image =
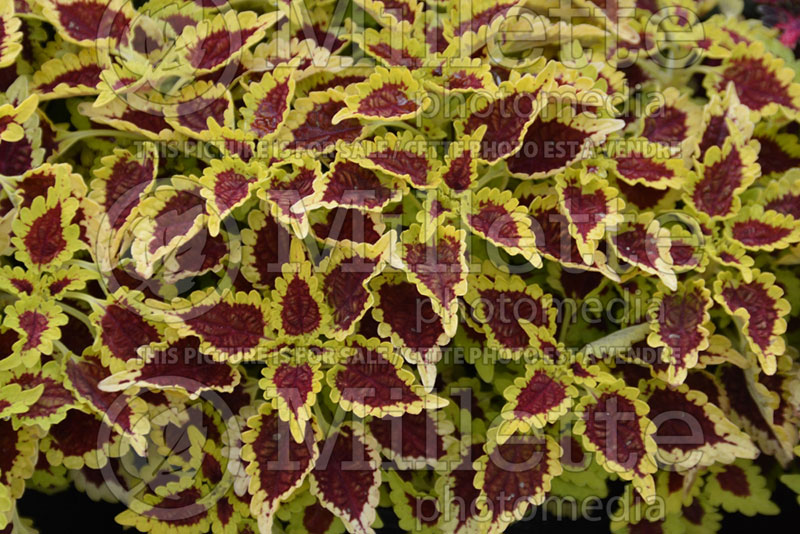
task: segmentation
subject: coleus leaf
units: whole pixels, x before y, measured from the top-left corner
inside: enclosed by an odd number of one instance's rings
[[[491,243],[504,249],[510,254],[514,255],[519,254],[536,266],[541,266],[541,259],[536,251],[533,234],[531,230],[525,207],[518,204],[518,200],[514,198],[511,191],[502,191],[491,188],[484,188],[468,197],[469,204],[461,208],[462,218],[472,231]]]
[[[201,193],[202,186],[195,180],[181,176],[173,176],[168,184],[158,186],[148,193],[138,207],[136,216],[131,225],[135,238],[131,245],[131,253],[135,260],[137,272],[148,278],[152,276],[157,262],[186,243],[199,233],[204,226],[206,215],[205,200]]]
[[[720,403],[727,412],[730,419],[746,432],[758,445],[761,450],[785,462],[790,457],[777,436],[783,432],[781,428],[774,425],[774,411],[767,401],[769,395],[764,385],[752,379],[752,375],[746,371],[734,366],[727,365],[721,367],[719,374],[722,392],[719,397]],[[759,401],[755,399],[761,397]]]
[[[242,129],[251,136],[263,140],[271,139],[276,135],[279,128],[284,122],[289,111],[289,104],[294,94],[295,82],[292,75],[294,69],[282,68],[264,74],[259,82],[250,84],[243,98],[245,106],[241,110],[243,121]]]
[[[750,256],[744,246],[737,242],[721,238],[712,241],[709,253],[710,257],[718,264],[728,267],[734,268],[740,272],[744,280],[748,282],[752,280],[752,269],[755,264],[755,260]]]
[[[218,235],[222,222],[233,210],[247,201],[254,187],[265,179],[266,169],[257,161],[246,163],[237,158],[229,157],[221,160],[217,159],[212,160],[210,166],[204,170],[200,183],[203,187],[201,194],[206,200],[206,210],[208,214],[208,226],[211,236]]]
[[[98,384],[111,375],[110,370],[102,365],[98,357],[87,354],[81,359],[73,358],[65,359],[64,366],[65,384],[76,396],[80,400],[90,407],[94,412],[103,417],[104,424],[123,435],[130,444],[138,453],[143,454],[146,444],[145,437],[150,429],[150,420],[146,417],[147,409],[146,401],[130,392],[117,393],[103,391]]]
[[[356,0],[356,4],[363,9],[382,25],[387,25],[397,29],[412,27],[425,6],[423,2],[419,2],[416,0]]]
[[[370,286],[370,293],[373,300],[372,316],[378,324],[378,334],[384,338],[390,338],[397,351],[410,363],[418,365],[423,383],[432,388],[435,377],[435,364],[441,357],[440,348],[446,345],[450,338],[445,332],[440,316],[435,313],[430,298],[420,294],[416,286],[407,280],[403,273],[385,273],[374,279]]]
[[[763,205],[765,210],[778,212],[778,213],[800,219],[800,173],[797,171],[789,171],[778,180],[769,182],[766,187],[761,193],[759,203]]]
[[[662,384],[654,384],[647,396],[647,404],[651,407],[648,415],[657,429],[653,437],[659,449],[658,458],[660,462],[676,465],[683,469],[712,465],[716,462],[731,463],[737,458],[755,458],[758,454],[758,450],[748,436],[727,418],[721,409],[708,401],[708,397],[703,392],[694,390],[685,384],[676,388],[668,387]]]
[[[724,236],[731,240],[741,243],[743,247],[749,250],[761,250],[770,251],[782,249],[800,241],[800,225],[792,215],[788,216],[773,210],[765,210],[761,205],[751,205],[743,207],[734,217],[726,221]]]
[[[291,342],[298,342],[326,334],[331,326],[331,314],[320,286],[320,279],[312,270],[311,261],[304,260],[306,253],[302,242],[296,240],[292,243],[289,262],[282,265],[282,276],[275,280],[275,288],[272,293],[271,323],[277,327],[278,335],[281,339]]]
[[[64,56],[46,61],[34,75],[33,79],[34,89],[40,95],[40,99],[44,100],[96,94],[98,85],[103,68],[96,50],[88,48],[82,50],[77,54],[65,54]]]
[[[399,200],[407,188],[403,180],[388,175],[384,172],[366,168],[353,161],[347,160],[339,153],[328,171],[322,175],[321,179],[314,181],[314,198],[308,203],[314,206],[321,206],[331,208],[343,208],[350,207],[372,211],[379,211],[391,202]]]
[[[653,296],[656,303],[650,310],[650,333],[646,341],[652,347],[663,347],[660,358],[669,364],[667,375],[668,383],[675,385],[683,383],[688,370],[696,366],[700,352],[708,348],[710,333],[705,325],[710,319],[708,311],[713,304],[710,293],[702,279],[698,279],[691,282],[679,282],[677,291],[669,293],[664,288]]]
[[[760,127],[755,129],[753,138],[759,142],[760,148],[757,161],[761,168],[761,174],[765,177],[778,177],[800,164],[800,145],[796,136],[792,134],[776,132],[772,127]]]
[[[277,12],[258,15],[251,11],[238,12],[233,9],[223,14],[219,14],[196,25],[186,25],[169,54],[161,62],[166,65],[173,63],[190,66],[195,75],[212,72],[237,60],[244,50],[261,39],[268,28],[276,23],[282,16]]]
[[[305,97],[314,92],[325,92],[331,89],[341,92],[344,88],[352,83],[357,83],[366,80],[368,73],[361,66],[355,65],[356,66],[344,68],[335,72],[325,71],[316,72],[307,77],[305,77],[296,84],[295,92],[295,96],[299,98]]]
[[[670,246],[669,251],[669,263],[676,274],[694,271],[700,273],[704,271],[710,260],[702,249],[702,243],[705,238],[702,227],[691,221],[686,227],[681,224],[668,225],[668,229]]]
[[[310,360],[300,361],[287,357],[283,357],[262,369],[262,378],[259,382],[259,388],[263,390],[265,399],[269,400],[281,420],[289,423],[292,435],[297,443],[302,443],[304,439],[308,421],[312,419],[311,409],[316,402],[317,395],[322,389],[324,373],[320,369],[320,363]]]
[[[689,174],[683,160],[672,155],[668,148],[643,138],[638,138],[612,144],[609,156],[613,158],[612,169],[615,175],[620,179],[631,185],[639,184],[661,190],[668,188],[679,188],[683,186]]]
[[[346,530],[341,520],[320,504],[319,500],[308,491],[298,491],[292,499],[279,509],[279,513],[283,512],[290,517],[286,532],[290,534],[343,534]]]
[[[453,423],[446,418],[443,411],[424,410],[417,414],[406,413],[396,416],[372,417],[367,424],[368,431],[374,439],[379,451],[387,458],[395,463],[399,469],[407,469],[416,470],[439,466],[455,441],[452,435],[455,429]]]
[[[325,244],[333,247],[359,250],[367,255],[374,255],[382,252],[390,244],[397,240],[396,233],[392,230],[385,232],[386,226],[383,215],[373,211],[367,212],[354,208],[335,208],[330,210],[324,209],[316,210],[310,214],[311,230],[315,238]]]
[[[671,151],[677,155],[694,154],[698,140],[698,133],[701,127],[702,110],[690,100],[689,92],[682,92],[675,87],[667,87],[658,98],[653,98],[645,114],[638,122],[636,131],[637,135],[650,141],[670,147]]]
[[[467,293],[467,274],[465,232],[448,225],[437,227],[435,234],[425,241],[420,225],[415,224],[402,233],[398,247],[398,255],[404,263],[409,280],[415,283],[420,293],[431,298],[434,311],[442,317],[445,333],[452,336],[455,332],[457,325],[456,317],[458,306],[457,298]]]
[[[164,257],[160,271],[161,277],[166,284],[175,284],[182,281],[186,282],[209,272],[219,273],[225,266],[232,253],[239,253],[235,238],[226,231],[222,231],[215,236],[211,236],[207,228],[202,228],[197,234],[186,242],[170,252]],[[228,262],[228,269],[223,273],[230,276],[236,269]]]
[[[439,519],[445,520],[440,510],[438,502],[428,489],[421,491],[415,488],[412,481],[403,480],[396,472],[388,472],[381,476],[387,479],[389,490],[389,498],[394,512],[398,518],[398,526],[405,531],[414,531],[427,534],[438,531],[443,526],[439,523]]]
[[[712,505],[720,506],[729,513],[738,512],[748,516],[761,515],[775,515],[779,513],[779,508],[771,500],[771,491],[767,487],[767,481],[761,474],[759,467],[750,461],[738,459],[735,463],[727,465],[715,464],[708,469],[711,475],[707,478],[703,493]]]
[[[734,142],[734,138],[729,138],[722,147],[712,147],[707,150],[701,164],[697,165],[696,176],[687,182],[684,199],[701,214],[712,220],[718,220],[727,218],[737,213],[741,205],[740,195],[758,176],[760,169],[757,163],[757,151],[753,142],[746,144]]]
[[[30,207],[37,196],[46,197],[50,188],[54,186],[57,190],[66,189],[71,192],[71,196],[78,198],[84,197],[87,191],[86,184],[83,177],[73,171],[71,165],[64,163],[53,164],[47,163],[29,170],[22,175],[16,183],[16,193],[20,200],[20,207]]]
[[[296,161],[292,161],[292,165],[289,169],[279,168],[271,170],[272,175],[266,185],[258,190],[258,196],[268,202],[271,214],[284,225],[291,228],[294,234],[303,239],[309,231],[308,214],[306,208],[306,203],[310,204],[314,190],[313,185],[323,177],[320,162],[307,157]]]
[[[257,154],[258,149],[254,140],[248,137],[244,131],[240,129],[234,129],[228,126],[218,124],[216,120],[207,122],[209,132],[206,136],[211,138],[213,144],[223,155],[240,159],[248,164]]]
[[[668,229],[662,227],[652,213],[639,213],[634,220],[625,222],[617,227],[611,235],[611,244],[620,259],[629,264],[637,267],[646,273],[658,276],[665,286],[672,290],[677,289],[677,281],[674,271],[670,268],[671,260],[669,253],[671,246]]]
[[[119,435],[100,428],[104,425],[100,416],[77,409],[67,411],[67,417],[62,421],[50,427],[48,435],[40,444],[40,451],[46,455],[47,461],[54,466],[63,465],[69,469],[80,469],[85,466],[94,469],[102,469],[107,463],[112,447],[119,447]]]
[[[172,126],[175,131],[193,138],[203,140],[213,140],[213,135],[212,125],[234,127],[234,110],[231,94],[225,86],[220,84],[215,85],[204,81],[198,81],[181,88],[180,92],[169,99],[170,104],[164,108],[164,115],[166,122]]]
[[[276,140],[284,145],[289,150],[301,149],[310,151],[314,153],[327,153],[334,149],[337,142],[352,143],[360,139],[364,135],[365,130],[360,121],[355,118],[340,120],[334,124],[333,117],[346,108],[342,94],[328,89],[327,91],[310,93],[308,97],[296,99],[293,103],[292,108],[286,118],[284,126],[278,133]]]
[[[596,458],[606,470],[619,476],[625,480],[631,480],[638,491],[647,502],[652,501],[655,497],[655,486],[652,475],[657,469],[655,458],[656,445],[652,435],[656,429],[647,417],[648,405],[638,398],[638,390],[625,386],[622,380],[600,382],[596,393],[592,392],[584,397],[576,409],[579,419],[574,428],[575,433],[583,436],[584,447],[589,451],[596,452]]]
[[[83,46],[113,46],[127,43],[131,26],[137,15],[135,8],[129,4],[119,4],[113,3],[109,0],[44,0],[41,5],[42,15],[59,30],[59,35],[71,42]]]
[[[0,369],[8,369],[21,365],[27,368],[35,367],[39,361],[44,361],[43,357],[52,354],[54,345],[61,337],[60,327],[66,325],[68,321],[66,316],[60,307],[52,301],[42,301],[35,297],[23,297],[13,304],[6,307],[3,326],[15,330],[18,334],[18,339],[12,347],[13,353],[0,362]]]
[[[795,75],[793,70],[785,66],[782,60],[765,51],[764,44],[760,42],[749,43],[739,43],[723,61],[718,71],[708,74],[704,80],[703,84],[709,94],[722,93],[731,81],[735,86],[740,102],[750,110],[750,116],[755,124],[763,117],[767,117],[781,111],[792,117],[800,108],[800,85],[793,82]]]
[[[481,0],[471,5],[466,9],[462,10],[456,2],[450,2],[448,6],[448,16],[445,20],[445,36],[449,41],[457,37],[462,43],[465,50],[469,53],[480,48],[485,43],[489,36],[495,34],[504,20],[511,19],[513,20],[517,12],[516,7],[521,3],[515,0],[506,0],[499,2],[490,2],[486,0]]]
[[[347,37],[355,42],[368,55],[387,67],[404,67],[410,69],[417,69],[423,66],[426,57],[425,44],[413,36],[404,35],[402,40],[396,40],[397,33],[390,27],[385,27],[379,31],[369,28],[348,33]]]
[[[173,391],[186,394],[191,398],[195,398],[203,392],[210,390],[225,392],[231,392],[240,381],[240,372],[228,363],[214,361],[211,357],[200,351],[200,338],[189,336],[167,341],[153,343],[139,352],[140,358],[129,360],[126,370],[115,373],[102,381],[101,386],[104,391],[123,391],[133,386],[155,390]]]
[[[75,402],[73,395],[63,384],[63,377],[57,361],[49,361],[37,369],[30,369],[18,367],[12,371],[4,372],[0,381],[5,387],[12,387],[17,386],[23,390],[35,392],[35,400],[25,410],[13,415],[11,420],[15,429],[22,427],[36,425],[46,431],[52,425],[64,419],[68,410],[74,406]]]
[[[25,489],[25,481],[30,478],[33,474],[37,456],[37,441],[39,437],[35,428],[31,427],[13,428],[10,420],[0,420],[0,446],[5,453],[2,462],[2,471],[0,471],[0,487],[6,488],[8,497],[12,499],[17,499],[21,497]]]
[[[84,116],[100,124],[106,124],[120,130],[140,134],[152,140],[170,140],[175,138],[175,133],[164,117],[163,104],[154,97],[154,101],[143,104],[134,108],[130,106],[122,99],[116,99],[101,107],[93,107],[91,103],[86,102],[78,105],[78,111]]]
[[[5,68],[13,64],[17,57],[23,49],[21,41],[22,41],[21,22],[20,18],[14,16],[15,8],[14,3],[10,3],[0,10],[0,41],[0,68]]]
[[[405,180],[413,187],[423,189],[434,187],[437,183],[431,180],[431,175],[435,175],[441,162],[437,159],[435,148],[426,139],[419,135],[415,136],[407,131],[399,135],[389,133],[384,136],[362,142],[358,147],[353,147],[351,159],[358,162],[361,166],[382,171]]]
[[[515,378],[513,384],[505,388],[503,395],[507,401],[502,410],[503,422],[498,430],[497,439],[501,442],[516,433],[527,434],[533,429],[543,429],[546,424],[555,422],[567,413],[573,405],[573,398],[578,397],[578,391],[573,384],[572,373],[565,373],[555,366],[540,361],[527,364],[524,376]]]
[[[46,275],[42,280],[46,293],[52,298],[57,299],[61,299],[65,297],[68,291],[79,291],[84,289],[89,281],[97,278],[96,274],[81,266],[73,264],[66,268],[62,268],[53,273]]]
[[[793,370],[793,365],[788,355],[784,355],[779,362],[779,372],[773,375],[768,375],[761,373],[755,373],[753,367],[749,368],[752,379],[752,389],[758,396],[763,411],[767,412],[768,408],[772,409],[771,426],[777,451],[776,456],[781,465],[786,465],[791,455],[790,451],[795,444],[793,436],[794,428],[793,424],[794,414],[798,404],[798,378]]]
[[[550,436],[516,434],[500,444],[490,438],[484,448],[485,454],[476,461],[475,486],[481,488],[479,506],[490,518],[490,523],[486,526],[487,532],[500,533],[512,522],[519,519],[525,512],[529,505],[538,505],[542,503],[550,489],[551,480],[563,471],[560,463],[561,449],[557,442]]]
[[[247,357],[253,355],[259,346],[274,340],[273,329],[269,320],[271,302],[262,298],[258,291],[243,292],[225,291],[220,295],[213,288],[208,292],[195,292],[190,296],[191,306],[189,311],[176,314],[182,323],[180,330],[187,334],[193,334],[201,338],[200,351],[220,360],[233,357]]]
[[[471,205],[465,195],[460,198],[453,199],[446,190],[438,189],[427,191],[420,210],[416,214],[415,219],[420,225],[424,232],[424,237],[429,240],[435,232],[437,227],[455,219],[463,207],[466,212]]]
[[[27,271],[18,266],[12,267],[6,264],[0,270],[3,276],[0,279],[0,289],[6,292],[19,297],[30,296],[39,291],[42,280],[39,275],[31,271]]]
[[[478,532],[482,518],[479,508],[472,504],[479,502],[480,490],[474,483],[476,472],[474,468],[474,461],[483,455],[483,444],[476,435],[474,442],[469,445],[450,452],[443,460],[443,464],[450,467],[436,480],[435,490],[441,501],[440,507],[443,511],[444,515],[453,519],[452,530],[453,534],[458,534]]]
[[[623,128],[625,123],[619,119],[598,118],[574,111],[571,107],[554,104],[545,107],[536,117],[523,138],[520,150],[507,160],[508,170],[516,177],[523,179],[539,179],[558,174],[574,163],[587,158],[596,147],[604,144],[608,135]]]
[[[547,91],[552,83],[554,64],[550,64],[534,78],[529,76],[521,77],[516,73],[507,81],[500,84],[497,98],[490,100],[480,97],[470,108],[472,112],[470,116],[455,122],[456,133],[459,138],[479,131],[482,126],[486,127],[483,134],[477,134],[481,139],[480,159],[489,164],[510,156],[520,150],[523,138],[540,111],[542,105],[538,101],[540,93]]]
[[[700,352],[696,368],[701,369],[705,367],[726,363],[730,363],[741,368],[749,367],[751,362],[743,355],[733,347],[733,343],[728,337],[718,334],[714,334],[709,336],[709,347],[705,350]],[[708,324],[713,327],[713,322]]]
[[[660,190],[640,184],[631,185],[620,179],[615,179],[612,183],[617,188],[628,205],[635,207],[640,211],[653,210],[660,212],[674,208],[676,204],[680,199],[682,191],[672,189]]]
[[[40,117],[39,113],[34,113],[21,125],[24,135],[17,141],[12,142],[4,141],[0,146],[0,175],[11,177],[22,175],[27,171],[42,164],[47,152],[42,146],[43,129],[47,121]],[[11,126],[10,131],[7,124],[7,134],[15,138],[19,130]],[[5,117],[6,122],[10,120],[10,114]],[[47,146],[52,149],[52,144]]]
[[[326,381],[330,389],[330,399],[346,411],[351,411],[359,417],[391,415],[396,416],[405,413],[416,414],[425,409],[433,409],[441,406],[447,402],[434,395],[426,393],[422,385],[418,384],[413,373],[403,368],[403,359],[394,353],[391,343],[382,343],[377,339],[366,339],[359,334],[348,340],[348,350],[343,350],[342,359],[327,371]]]
[[[103,364],[115,372],[125,369],[126,363],[139,358],[138,349],[143,346],[160,340],[161,332],[159,325],[148,320],[134,307],[121,302],[112,302],[92,314],[89,319],[96,328],[97,336],[93,347],[99,352]]]
[[[741,103],[734,84],[730,83],[723,94],[713,94],[704,108],[703,113],[703,123],[704,127],[698,146],[698,160],[702,161],[708,149],[714,146],[723,146],[725,141],[732,135],[744,140],[749,140],[753,132],[754,124],[750,120],[748,108]]]
[[[291,235],[270,215],[266,206],[262,204],[260,209],[253,209],[248,214],[248,227],[241,230],[243,247],[242,258],[242,275],[256,288],[273,288],[275,281],[281,274],[281,265],[290,260]]]
[[[474,91],[496,91],[496,86],[490,65],[485,63],[479,58],[469,58],[447,57],[431,79],[425,79],[425,86],[430,90],[443,94],[470,93]],[[448,44],[443,34],[443,26],[436,26],[443,23],[443,17],[437,13],[436,15],[431,14],[428,28],[426,32],[426,41],[429,47],[442,47],[444,52]]]
[[[317,444],[319,429],[310,421],[303,422],[303,442],[298,444],[293,441],[287,425],[268,404],[264,403],[260,407],[257,415],[250,417],[247,422],[248,430],[241,436],[245,444],[242,450],[242,459],[247,462],[247,474],[251,477],[248,491],[252,496],[250,503],[250,511],[258,518],[260,530],[264,532],[270,532],[275,512],[280,502],[286,500],[300,485],[313,468],[318,459],[319,451]]]
[[[204,487],[198,483],[185,488],[155,492],[151,491],[141,492],[129,507],[115,517],[117,523],[124,526],[135,526],[142,532],[162,531],[180,534],[187,534],[195,530],[200,531],[208,531],[211,521],[208,505],[202,500],[206,492]]]
[[[481,145],[474,135],[462,137],[450,143],[444,158],[444,163],[439,167],[437,177],[432,179],[433,184],[440,182],[443,186],[456,193],[461,193],[469,188],[478,178],[478,160]]]
[[[53,270],[72,257],[81,247],[79,239],[81,229],[72,222],[78,209],[78,200],[68,195],[68,191],[54,188],[48,189],[46,197],[36,197],[29,207],[23,207],[12,225],[14,236],[11,241],[17,250],[14,257],[34,270],[45,271]]]
[[[621,497],[621,501],[616,507],[616,511],[611,513],[616,517],[611,521],[610,528],[615,532],[633,534],[639,532],[664,534],[677,531],[682,527],[679,517],[673,510],[666,508],[662,500],[660,504],[652,505],[643,501],[636,492],[632,490],[630,486],[626,486]],[[625,514],[619,513],[623,508],[630,511]]]
[[[376,509],[379,499],[379,487],[381,482],[380,461],[374,440],[367,434],[359,423],[344,423],[328,435],[323,446],[317,464],[310,474],[310,492],[318,497],[322,505],[343,521],[349,531],[358,534],[375,534],[371,526],[376,516]]]
[[[625,203],[619,198],[618,191],[610,186],[604,180],[584,171],[571,172],[567,171],[556,178],[556,190],[559,196],[559,206],[569,223],[568,230],[573,237],[584,262],[590,265],[594,260],[594,251],[599,247],[599,241],[603,238],[608,227],[615,228],[623,221],[622,211]]]
[[[330,311],[333,330],[331,334],[334,339],[343,340],[352,333],[357,323],[372,306],[376,297],[375,292],[368,289],[370,281],[376,276],[383,266],[383,261],[380,256],[373,254],[362,254],[354,247],[335,247],[327,258],[323,259],[319,266],[321,281],[320,288]]]
[[[338,54],[346,45],[344,33],[338,25],[341,21],[340,12],[333,13],[328,9],[317,6],[316,5],[314,9],[300,13],[296,10],[289,10],[291,29],[295,30],[292,40],[304,41],[309,50],[308,54],[314,57],[319,52],[326,54]],[[301,63],[301,71],[305,67],[305,63]]]
[[[126,225],[146,194],[153,186],[158,166],[158,152],[154,144],[146,143],[140,151],[135,154],[125,149],[114,149],[113,154],[100,158],[100,166],[93,170],[95,178],[90,184],[89,198],[97,203],[102,208],[102,219],[100,228],[108,227],[116,233]]]
[[[370,120],[401,121],[411,119],[425,110],[430,103],[430,100],[421,98],[423,91],[418,81],[413,77],[408,69],[401,67],[396,67],[389,69],[377,66],[375,71],[366,81],[347,86],[344,102],[346,107],[342,108],[331,120],[334,125],[343,120],[355,118]]]
[[[729,272],[720,272],[714,284],[714,298],[729,314],[738,319],[738,324],[765,373],[770,375],[775,373],[777,368],[777,357],[785,352],[785,342],[782,335],[786,330],[785,316],[789,313],[790,304],[783,297],[783,289],[775,283],[775,274],[754,269],[752,282],[746,282],[739,276]]]
[[[577,247],[577,243],[569,231],[569,222],[558,207],[559,201],[556,191],[550,190],[546,196],[538,196],[534,198],[529,207],[532,228],[536,241],[536,246],[544,257],[568,267],[580,269],[582,271],[591,270],[600,272],[613,280],[618,280],[619,276],[606,265],[606,256],[598,250],[593,253],[592,265],[586,265]]]
[[[0,140],[7,142],[17,142],[23,139],[25,132],[24,125],[36,110],[39,100],[39,95],[33,94],[15,106],[13,103],[3,103],[0,107]],[[7,22],[5,17],[0,16],[0,27]],[[4,46],[0,42],[0,47]]]
[[[471,275],[468,280],[469,286],[465,299],[471,310],[471,316],[486,335],[486,345],[501,351],[502,355],[518,359],[529,353],[530,350],[539,347],[555,333],[557,310],[552,304],[552,295],[544,293],[541,287],[536,284],[525,282],[521,277],[500,272],[493,272],[488,270],[484,275]]]
[[[23,389],[19,383],[5,383],[5,378],[0,379],[0,412],[0,417],[5,418],[18,414],[23,414],[37,401],[44,391],[44,388],[35,387],[32,389]]]

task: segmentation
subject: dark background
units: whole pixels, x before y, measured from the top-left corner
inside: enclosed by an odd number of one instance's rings
[[[20,514],[33,519],[41,534],[59,534],[88,533],[116,534],[136,532],[130,528],[127,532],[114,521],[114,517],[124,510],[124,506],[92,501],[74,488],[61,493],[48,495],[28,490],[18,503]],[[800,510],[794,493],[778,482],[772,499],[781,509],[781,515],[748,517],[741,514],[723,514],[721,532],[754,532],[758,529],[771,528],[786,530],[788,526],[800,522]],[[539,514],[531,520],[517,523],[507,529],[507,534],[562,534],[567,531],[571,534],[609,534],[609,525],[607,519],[596,521],[581,520],[577,521],[557,520],[550,516],[544,522]],[[378,510],[386,526],[378,534],[397,534],[404,532],[396,526],[391,510],[382,508]],[[789,531],[797,530],[789,526]]]

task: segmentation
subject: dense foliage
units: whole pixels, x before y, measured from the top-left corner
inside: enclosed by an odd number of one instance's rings
[[[116,521],[144,533],[372,533],[389,522],[408,532],[497,533],[536,509],[555,516],[608,515],[614,532],[717,532],[723,513],[778,514],[771,495],[781,483],[800,493],[800,327],[800,89],[792,3],[764,2],[767,25],[741,17],[736,1],[642,0],[399,0],[0,0],[0,422],[0,533],[36,532],[15,506],[27,489],[54,494],[73,486],[93,499],[125,504]]]

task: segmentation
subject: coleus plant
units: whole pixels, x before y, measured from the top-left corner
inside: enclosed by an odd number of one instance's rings
[[[725,513],[778,514],[772,495],[780,485],[799,492],[800,265],[800,88],[797,61],[771,28],[735,15],[735,3],[709,0],[576,0],[568,11],[539,0],[321,0],[231,1],[1,0],[0,5],[0,436],[0,532],[35,532],[35,521],[20,516],[16,504],[27,489],[54,494],[73,486],[91,498],[124,504],[117,523],[152,533],[373,533],[385,525],[423,532],[498,533],[540,506],[556,515],[568,504],[618,497],[607,509],[613,532],[715,532]]]

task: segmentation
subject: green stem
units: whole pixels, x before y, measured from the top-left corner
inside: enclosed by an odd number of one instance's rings
[[[581,349],[580,353],[585,356],[591,354],[604,354],[604,348],[611,347],[615,349],[621,349],[626,347],[630,347],[634,344],[644,339],[650,331],[650,325],[647,321],[639,324],[619,330],[599,339],[589,343]]]
[[[68,358],[72,353],[60,340],[53,340],[53,346],[60,351],[63,355],[64,356]]]
[[[486,186],[489,182],[498,177],[502,175],[503,171],[502,164],[497,164],[497,166],[488,169],[486,173],[482,176],[474,183],[469,187],[477,192],[482,188]]]
[[[93,311],[102,311],[104,308],[103,304],[97,299],[85,293],[77,292],[67,291],[63,293],[63,298],[78,300],[82,301],[86,303],[90,306]]]
[[[583,297],[582,301],[585,302],[587,299],[592,298],[598,294],[603,291],[603,290],[607,285],[610,279],[603,277],[599,284],[593,289]]]
[[[393,127],[397,127],[411,132],[414,134],[422,135],[421,131],[405,122],[401,121],[377,121],[375,122],[371,122],[368,126],[368,136],[370,135],[379,128],[384,126]]]
[[[95,273],[99,274],[98,268],[96,264],[84,260],[76,259],[70,259],[67,263],[70,265],[75,265],[85,270]]]
[[[79,320],[87,327],[90,332],[94,332],[95,329],[88,317],[87,318],[86,314],[74,307],[62,302],[58,302],[58,304],[62,309],[66,313]]]
[[[313,411],[317,422],[323,432],[323,436],[327,436],[330,431],[330,425],[324,415],[320,406],[319,401],[317,401],[313,406]]]
[[[147,141],[146,137],[138,133],[113,130],[90,129],[71,132],[58,139],[59,147],[58,151],[59,155],[63,155],[77,142],[84,139],[94,137],[109,137]]]
[[[36,20],[49,23],[49,20],[43,16],[35,13],[30,12],[28,13],[15,13],[14,16],[19,18]]]

